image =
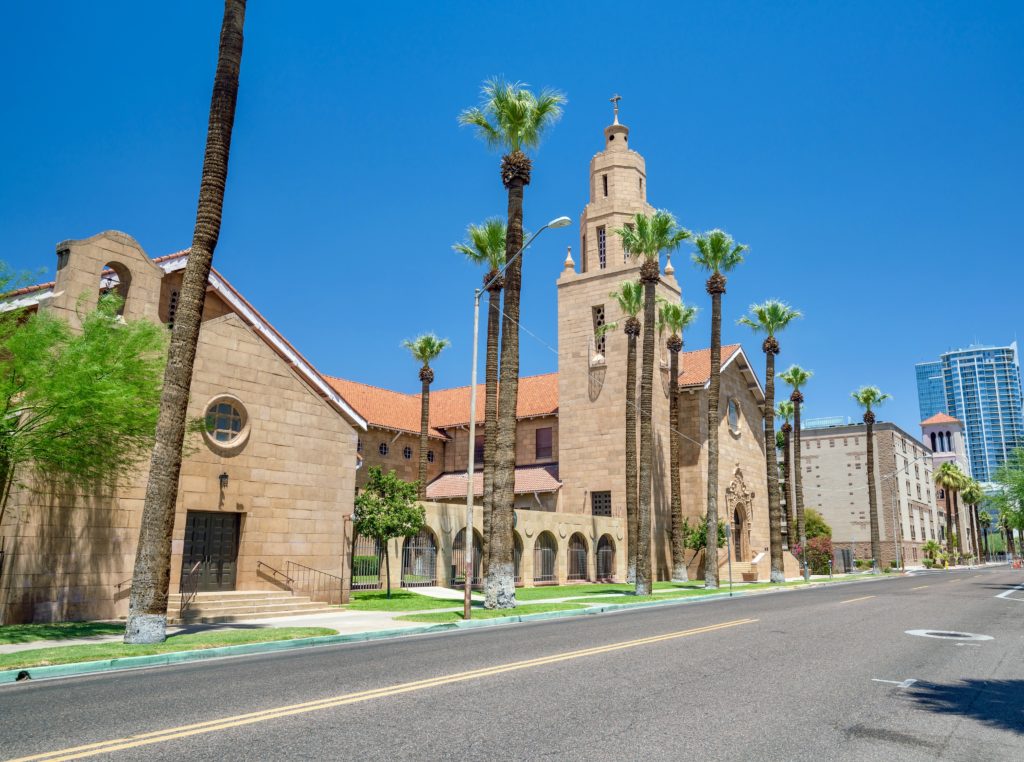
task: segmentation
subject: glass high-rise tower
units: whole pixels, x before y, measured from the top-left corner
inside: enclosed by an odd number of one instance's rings
[[[938,362],[921,363],[916,366],[918,383],[919,404],[923,420],[936,412],[944,412],[957,418],[963,423],[971,475],[981,482],[991,481],[994,472],[1014,449],[1024,447],[1024,418],[1019,360],[1016,342],[1006,346],[975,346],[943,353]],[[944,404],[941,408],[935,407],[938,384],[936,373],[941,368],[941,382]]]

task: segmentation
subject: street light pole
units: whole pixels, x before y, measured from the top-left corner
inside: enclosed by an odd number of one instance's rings
[[[465,568],[464,577],[464,620],[471,619],[471,593],[474,561],[473,524],[476,421],[476,410],[478,367],[478,347],[480,300],[483,293],[498,279],[504,276],[507,269],[545,229],[566,227],[572,223],[568,216],[561,216],[548,223],[535,232],[483,287],[476,289],[474,295],[474,305],[470,408],[467,474],[467,490],[464,541]]]

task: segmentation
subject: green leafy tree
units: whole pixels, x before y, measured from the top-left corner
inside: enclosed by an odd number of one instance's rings
[[[362,491],[356,496],[353,522],[356,535],[375,539],[384,550],[387,582],[387,598],[391,597],[389,557],[386,546],[390,540],[400,537],[412,537],[421,530],[425,522],[425,509],[416,503],[418,488],[417,482],[408,482],[398,478],[393,470],[386,473],[378,465],[369,468],[367,481]]]
[[[627,353],[625,403],[625,437],[627,548],[627,583],[636,584],[638,475],[636,378],[637,340],[641,332],[641,323],[638,316],[644,309],[644,287],[639,281],[622,281],[618,290],[610,294],[617,304],[622,317],[622,326],[627,338]],[[619,327],[619,321],[604,324],[599,331],[599,337]]]
[[[922,545],[922,550],[926,558],[934,560],[941,551],[941,546],[934,539],[930,539]]]
[[[791,551],[795,545],[797,525],[795,518],[795,502],[793,494],[792,473],[791,442],[793,429],[792,422],[794,411],[794,403],[788,399],[776,403],[776,415],[783,419],[781,430],[777,435],[782,441],[776,444],[783,452],[783,489],[785,498],[787,529],[787,545]]]
[[[993,521],[991,513],[985,508],[979,508],[977,519],[981,535],[983,546],[983,552],[986,559],[990,558],[989,539],[989,532]]]
[[[20,476],[31,474],[39,481],[59,486],[92,490],[131,475],[153,448],[166,346],[166,330],[149,320],[125,321],[117,316],[123,300],[111,294],[101,297],[95,310],[84,316],[80,331],[73,331],[65,321],[45,311],[26,316],[17,310],[0,314],[0,403],[3,407],[0,423],[0,516],[2,522],[12,486]]]
[[[491,512],[493,504],[494,478],[494,460],[496,445],[498,402],[499,341],[501,318],[501,307],[500,302],[503,283],[500,272],[505,262],[507,225],[503,219],[495,217],[486,220],[480,225],[470,225],[467,229],[465,242],[454,244],[453,250],[463,255],[471,262],[486,267],[482,285],[488,292],[488,311],[485,368],[484,446],[483,461],[483,545],[482,570],[485,578],[488,572],[491,541]]]
[[[781,503],[777,464],[774,454],[776,436],[774,419],[775,411],[775,357],[781,352],[777,334],[788,326],[792,321],[802,317],[799,311],[778,300],[770,300],[750,306],[750,315],[741,317],[738,322],[765,336],[761,346],[766,358],[766,371],[765,402],[763,410],[764,441],[768,490],[771,568],[770,581],[774,583],[785,583],[781,526],[782,522]]]
[[[682,529],[685,548],[692,550],[696,554],[701,551],[707,551],[708,543],[708,520],[704,515],[691,526],[689,518],[684,519]],[[718,521],[718,535],[715,548],[723,548],[726,544],[726,522]]]
[[[651,536],[654,448],[654,436],[652,420],[653,388],[655,353],[656,287],[660,279],[660,254],[677,249],[692,234],[678,225],[673,215],[660,209],[652,215],[637,213],[631,223],[615,230],[622,242],[624,253],[635,260],[641,260],[639,279],[644,288],[644,297],[639,416],[640,440],[638,489],[636,578],[635,587],[636,595],[650,595],[652,587]]]
[[[670,401],[669,431],[670,455],[670,488],[672,581],[688,581],[688,576],[685,555],[685,543],[681,499],[679,437],[679,354],[683,347],[683,331],[694,322],[697,312],[697,307],[685,305],[681,302],[658,299],[658,322],[659,334],[669,332],[666,344],[670,357],[669,367],[670,387],[669,397]]]
[[[729,233],[716,229],[695,237],[697,251],[693,256],[694,263],[710,274],[706,283],[706,290],[712,301],[710,356],[711,365],[708,398],[708,444],[707,513],[709,522],[718,523],[719,465],[719,450],[721,347],[722,296],[726,293],[726,274],[743,262],[748,246],[734,242]],[[718,560],[714,547],[709,546],[705,559],[705,587],[718,588]]]
[[[794,526],[797,543],[804,549],[807,540],[804,511],[803,477],[801,463],[801,430],[801,411],[804,398],[803,389],[814,373],[794,364],[778,376],[783,381],[792,389],[789,401],[793,404],[792,453],[792,466],[795,522]]]
[[[832,528],[825,520],[822,514],[817,510],[810,508],[805,508],[806,533],[808,540],[817,537],[832,537]]]
[[[1024,449],[1016,449],[1010,453],[1006,460],[994,471],[993,480],[999,489],[992,499],[992,503],[998,513],[998,524],[1003,531],[1011,558],[1015,556],[1017,551],[1014,538],[1014,529],[1021,533],[1024,529]]]
[[[968,507],[969,515],[972,525],[973,555],[977,559],[981,559],[981,545],[979,519],[979,505],[985,497],[985,493],[978,481],[968,477],[960,493],[962,500]]]
[[[207,137],[193,237],[180,291],[177,310],[169,346],[155,444],[153,448],[131,587],[129,610],[124,641],[137,644],[156,643],[165,641],[172,537],[184,440],[188,429],[187,412],[194,364],[212,260],[219,237],[242,54],[245,0],[225,0],[215,77],[209,112]]]
[[[425,498],[427,479],[430,390],[430,385],[434,379],[434,372],[431,364],[450,343],[447,339],[442,339],[432,333],[425,333],[411,340],[404,340],[403,345],[421,365],[419,372],[419,378],[421,382],[421,414],[418,461],[418,487],[420,500]]]
[[[864,386],[850,394],[858,405],[864,409],[863,420],[866,427],[866,460],[867,482],[869,502],[871,548],[873,569],[876,574],[880,570],[881,548],[877,499],[874,470],[875,463],[874,453],[873,429],[876,418],[874,410],[892,397],[875,386]]]
[[[539,147],[543,135],[560,117],[567,98],[555,90],[544,90],[537,96],[526,84],[494,78],[483,83],[481,104],[463,111],[459,117],[459,124],[472,127],[490,148],[504,151],[499,174],[508,194],[506,245],[506,260],[509,264],[505,272],[503,314],[501,331],[500,372],[493,482],[494,486],[491,514],[492,523],[488,573],[485,584],[485,608],[515,608],[515,586],[513,524],[516,427],[519,374],[519,336],[522,257],[515,257],[523,245],[523,190],[531,181],[532,162],[524,151]]]

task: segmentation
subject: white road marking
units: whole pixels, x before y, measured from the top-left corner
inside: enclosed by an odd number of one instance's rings
[[[996,598],[1019,601],[1020,602],[1024,602],[1024,600],[1011,598],[1009,596],[1018,591],[1024,590],[1024,582],[1023,584],[1018,585],[995,596]]]
[[[906,689],[918,681],[915,679],[906,679],[902,681],[886,680],[882,679],[873,678],[871,681],[896,685],[898,687]]]

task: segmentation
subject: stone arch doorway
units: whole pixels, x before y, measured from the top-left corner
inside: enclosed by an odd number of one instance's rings
[[[449,587],[462,588],[465,583],[466,557],[465,528],[459,530],[454,539],[452,547],[452,557],[449,578]],[[472,575],[471,586],[475,589],[483,589],[482,569],[483,539],[480,533],[474,527],[473,534],[473,542]]]
[[[741,506],[734,507],[732,522],[733,549],[735,560],[740,561],[749,561],[752,557],[750,551],[749,534],[750,530],[749,526],[749,522],[746,517],[746,512]]]
[[[734,560],[741,562],[747,562],[753,559],[751,543],[751,536],[753,513],[753,502],[756,494],[745,484],[743,472],[738,463],[734,470],[734,476],[726,490],[726,499],[727,505],[731,512],[730,518]]]
[[[596,574],[598,582],[610,582],[614,581],[615,558],[615,545],[613,540],[610,535],[605,534],[598,541],[596,555]]]
[[[586,541],[582,534],[577,532],[570,537],[567,550],[567,581],[588,581],[588,549]]]
[[[102,297],[108,294],[113,294],[119,297],[121,301],[117,313],[120,317],[124,315],[132,280],[131,272],[123,263],[112,261],[105,264],[101,271],[99,287],[99,296]]]

